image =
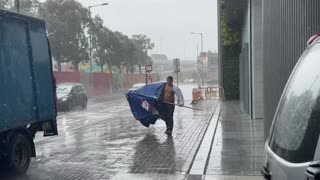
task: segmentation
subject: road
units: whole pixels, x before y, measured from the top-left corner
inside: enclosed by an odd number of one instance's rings
[[[35,139],[37,153],[37,157],[33,159],[29,171],[25,176],[16,179],[42,180],[43,179],[57,180],[92,179],[109,179],[118,174],[143,174],[147,173],[166,174],[184,174],[188,171],[194,156],[204,134],[213,111],[217,103],[213,101],[198,104],[196,108],[201,108],[205,111],[195,111],[190,109],[180,108],[176,108],[175,117],[175,129],[173,134],[173,138],[168,138],[164,133],[165,129],[165,123],[160,119],[152,128],[146,128],[133,118],[126,100],[123,96],[122,98],[111,100],[97,99],[89,102],[87,109],[77,108],[70,112],[60,113],[58,117],[58,124],[59,136],[49,137],[42,137],[41,133],[38,133]],[[182,89],[186,97],[186,102],[191,102],[191,93],[193,85],[183,85]]]

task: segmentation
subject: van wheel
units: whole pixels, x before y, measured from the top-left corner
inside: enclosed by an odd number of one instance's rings
[[[8,149],[8,154],[7,159],[9,167],[9,168],[13,173],[18,174],[25,174],[27,170],[29,167],[31,159],[31,148],[30,141],[22,134],[16,134],[11,140]]]

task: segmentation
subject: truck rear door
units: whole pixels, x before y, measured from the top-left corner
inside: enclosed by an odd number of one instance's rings
[[[34,91],[32,83],[33,79],[32,72],[31,56],[28,42],[27,25],[25,22],[15,18],[5,17],[7,18],[1,18],[0,23],[0,57],[2,82],[1,83],[0,92],[2,96],[1,102],[3,106],[0,110],[1,115],[0,120],[2,128],[6,129],[23,125],[32,120],[35,119],[35,106]]]

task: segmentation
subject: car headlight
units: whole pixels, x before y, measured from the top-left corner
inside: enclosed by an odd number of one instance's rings
[[[69,98],[65,97],[60,100],[62,101],[67,101],[68,99]]]

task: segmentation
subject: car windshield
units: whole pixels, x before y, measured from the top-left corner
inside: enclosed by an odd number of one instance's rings
[[[57,94],[69,94],[72,88],[72,85],[58,85],[56,90]]]

